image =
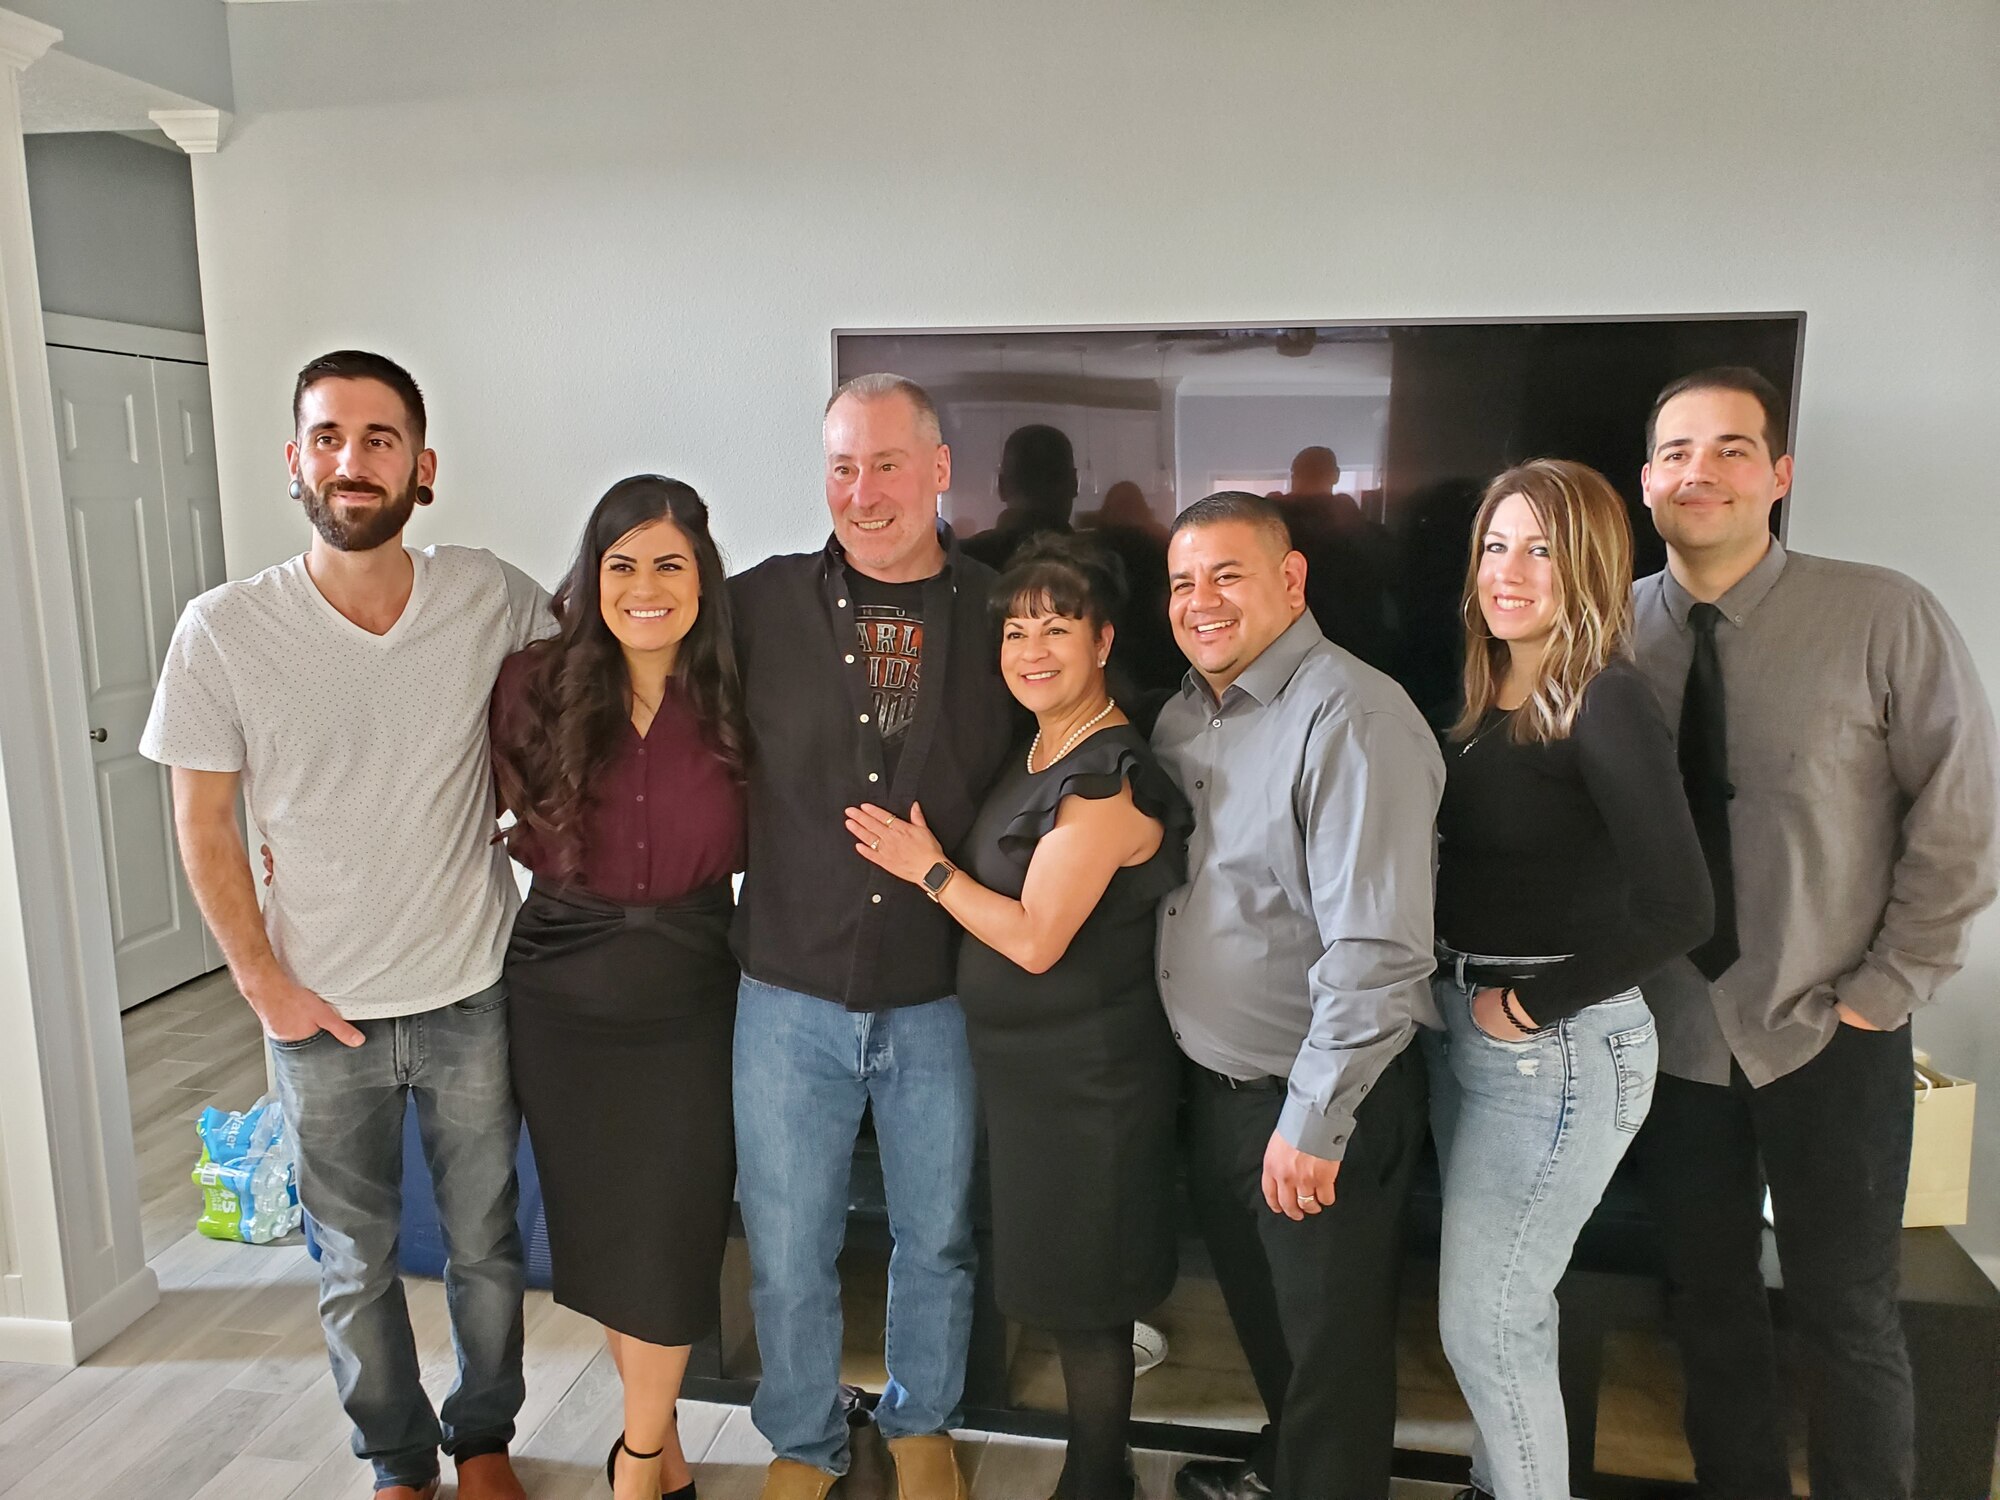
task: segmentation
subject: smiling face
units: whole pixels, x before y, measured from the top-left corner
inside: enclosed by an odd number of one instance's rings
[[[1106,695],[1102,663],[1109,653],[1113,631],[1109,624],[1094,628],[1087,619],[1051,613],[1037,616],[1010,616],[1003,625],[999,666],[1009,689],[1020,703],[1040,717],[1058,716],[1084,703],[1101,704]]]
[[[1305,611],[1306,559],[1279,540],[1269,528],[1247,520],[1230,519],[1177,530],[1169,543],[1170,621],[1177,644],[1217,696]]]
[[[883,582],[911,582],[934,576],[945,563],[936,530],[938,494],[950,486],[950,452],[907,397],[893,393],[871,398],[842,396],[826,414],[824,429],[826,496],[835,534],[849,561],[868,576]]]
[[[1476,577],[1477,601],[1491,635],[1514,646],[1538,646],[1545,642],[1557,619],[1560,602],[1560,588],[1545,529],[1525,495],[1507,495],[1494,510],[1480,544],[1481,554]]]
[[[367,551],[398,541],[414,506],[418,485],[430,485],[435,479],[436,456],[413,435],[411,417],[401,397],[389,386],[375,379],[335,377],[317,381],[300,395],[298,434],[286,449],[287,464],[301,488],[301,500],[321,538],[334,549],[351,552]]]
[[[684,531],[670,519],[663,518],[632,530],[606,550],[599,564],[600,611],[607,627],[628,653],[665,654],[669,663],[699,616],[700,588],[694,548]]]
[[[1655,444],[1642,473],[1644,498],[1660,536],[1676,554],[1704,568],[1726,568],[1735,563],[1754,563],[1768,545],[1770,512],[1775,502],[1789,492],[1792,478],[1791,456],[1773,458],[1765,433],[1766,417],[1762,404],[1749,393],[1727,389],[1695,389],[1676,396],[1662,407],[1655,421]]]

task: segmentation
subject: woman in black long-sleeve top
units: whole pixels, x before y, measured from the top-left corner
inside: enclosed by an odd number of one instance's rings
[[[1434,1122],[1445,1171],[1439,1314],[1444,1345],[1477,1423],[1471,1496],[1515,1500],[1568,1500],[1567,1436],[1558,1379],[1555,1290],[1579,1234],[1650,1106],[1658,1053],[1654,1025],[1637,983],[1705,938],[1712,920],[1711,893],[1665,720],[1646,682],[1626,658],[1632,543],[1624,503],[1602,476],[1580,464],[1538,459],[1495,478],[1476,516],[1464,606],[1467,635],[1464,712],[1446,739],[1447,781],[1439,816],[1437,998],[1447,1031],[1430,1037]]]

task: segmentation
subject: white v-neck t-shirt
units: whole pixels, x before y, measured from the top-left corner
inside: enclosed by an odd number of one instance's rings
[[[494,844],[495,804],[489,761],[488,702],[504,657],[554,630],[546,593],[528,576],[483,550],[443,546],[409,551],[415,574],[410,598],[393,628],[378,637],[349,621],[317,590],[301,556],[204,594],[188,604],[170,644],[139,751],[170,767],[241,773],[251,819],[273,853],[275,873],[263,908],[275,957],[298,983],[320,994],[350,1021],[415,1014],[453,1003],[497,982],[519,896],[504,849]]]

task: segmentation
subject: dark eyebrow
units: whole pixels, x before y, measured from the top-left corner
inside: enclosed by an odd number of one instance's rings
[[[381,423],[368,423],[363,428],[364,434],[384,433],[401,439],[403,435],[400,429],[391,424]],[[323,432],[340,430],[340,423],[330,420],[326,420],[313,424],[308,430],[308,435],[316,435]]]
[[[672,560],[689,561],[685,553],[675,551],[656,556],[653,560],[655,565]],[[624,552],[613,550],[605,554],[606,560],[616,559],[631,562],[637,562],[633,556]]]
[[[1718,436],[1714,441],[1721,442],[1756,442],[1761,444],[1762,438],[1757,434],[1725,433]],[[1685,445],[1695,441],[1690,437],[1674,437],[1659,440],[1655,447],[1655,451],[1666,448]]]
[[[1210,566],[1209,571],[1213,573],[1229,567],[1239,567],[1243,565],[1238,559],[1226,558],[1216,562]],[[1170,580],[1189,578],[1193,576],[1192,570],[1185,569],[1173,571],[1170,575]]]

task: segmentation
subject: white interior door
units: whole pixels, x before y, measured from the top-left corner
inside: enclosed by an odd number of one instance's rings
[[[137,745],[173,626],[184,603],[221,572],[214,458],[204,367],[54,346],[49,350],[63,488],[68,511],[121,1010],[207,971],[217,962],[177,857],[167,771],[138,755]]]

